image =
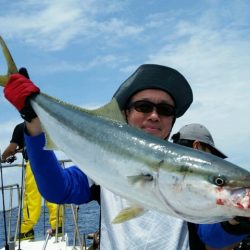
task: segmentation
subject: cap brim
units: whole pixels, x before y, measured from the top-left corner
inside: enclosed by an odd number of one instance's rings
[[[227,156],[215,147],[214,146],[209,144],[212,149],[213,152],[212,153],[217,156],[224,159],[228,157]]]

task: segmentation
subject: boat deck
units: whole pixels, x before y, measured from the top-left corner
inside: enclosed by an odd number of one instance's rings
[[[58,237],[57,241],[55,237],[53,237],[48,238],[45,240],[25,240],[20,242],[20,248],[19,246],[19,242],[16,242],[15,246],[14,247],[14,242],[10,244],[9,249],[10,250],[44,250],[42,249],[51,250],[78,250],[82,249],[78,246],[69,246],[68,243],[68,239],[67,234],[63,237],[65,238],[59,237]],[[85,246],[81,248],[84,250],[86,250]],[[0,249],[1,250],[5,250],[5,247],[4,247]]]

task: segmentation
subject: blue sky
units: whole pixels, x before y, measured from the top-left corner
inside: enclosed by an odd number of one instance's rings
[[[0,0],[0,34],[6,41],[18,67],[24,66],[28,68],[31,78],[44,92],[68,102],[85,107],[96,107],[108,102],[119,85],[140,65],[144,63],[153,63],[166,65],[177,69],[186,77],[192,87],[194,94],[194,101],[188,112],[178,120],[173,130],[174,133],[184,124],[195,122],[204,124],[212,133],[216,144],[223,152],[229,156],[229,160],[250,170],[250,158],[248,153],[250,146],[250,119],[249,115],[250,99],[250,67],[250,2],[246,0],[205,0],[201,1],[191,0],[187,1],[145,0],[119,0],[68,0],[40,1],[32,0],[14,1]],[[13,128],[21,119],[15,109],[8,104],[1,91],[0,98],[0,147],[2,151],[8,144]],[[1,54],[0,65],[0,74],[5,74],[6,67]],[[8,170],[6,181],[17,175]]]

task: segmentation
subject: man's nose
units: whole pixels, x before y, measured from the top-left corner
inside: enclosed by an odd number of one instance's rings
[[[159,120],[159,117],[160,119],[158,112],[157,114],[157,109],[154,107],[152,111],[149,113],[149,117],[154,120]]]

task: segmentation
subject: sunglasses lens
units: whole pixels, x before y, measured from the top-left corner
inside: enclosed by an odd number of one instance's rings
[[[147,101],[137,101],[128,106],[130,107],[129,108],[133,107],[137,112],[148,113],[152,112],[154,109],[155,106],[156,108],[156,110],[159,115],[166,116],[171,116],[175,115],[175,108],[172,106],[168,104],[164,103],[155,104],[151,102]]]
[[[152,103],[148,102],[140,101],[141,102],[137,101],[139,102],[134,103],[134,107],[136,111],[144,113],[149,113],[153,111],[154,105]]]
[[[175,114],[175,110],[173,106],[166,104],[160,104],[156,105],[157,107],[157,113],[160,115],[167,116],[171,116]]]

